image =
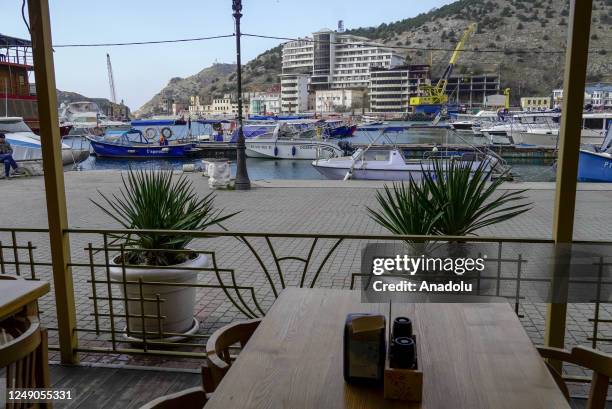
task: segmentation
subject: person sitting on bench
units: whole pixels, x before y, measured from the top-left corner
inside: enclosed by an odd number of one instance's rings
[[[11,166],[16,173],[19,168],[12,155],[13,151],[11,146],[6,140],[5,134],[0,133],[0,162],[4,163],[5,176],[7,179],[10,178],[10,172]]]

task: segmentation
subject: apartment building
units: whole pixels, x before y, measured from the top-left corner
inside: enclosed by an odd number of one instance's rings
[[[304,75],[308,77],[307,91],[314,93],[318,91],[341,89],[367,89],[370,82],[370,68],[383,68],[388,69],[401,65],[404,59],[392,49],[363,37],[341,33],[328,29],[323,29],[313,33],[312,38],[306,38],[284,43],[282,53],[282,68],[281,85],[283,101],[283,111],[288,104],[285,100],[285,94],[295,98],[295,92],[286,93],[284,84],[294,84],[296,75]]]
[[[353,110],[361,110],[364,106],[364,99],[365,91],[354,89],[337,89],[335,90],[324,90],[316,91],[315,98],[315,111],[320,114],[322,113],[345,112]]]
[[[521,97],[520,103],[522,110],[527,111],[540,111],[550,109],[551,105],[551,97]]]
[[[370,107],[370,112],[408,112],[409,104],[410,97],[418,95],[418,89],[421,84],[430,84],[430,65],[404,65],[388,69],[376,67],[372,67],[370,71],[369,91]]]
[[[596,109],[601,109],[608,110],[612,109],[612,84],[606,84],[598,83],[596,84],[587,84],[585,88],[584,105],[590,105]],[[555,89],[553,92],[553,104],[555,108],[561,108],[563,100],[563,89]]]
[[[281,113],[281,98],[280,93],[272,93],[268,94],[263,94],[250,97],[249,112],[250,115],[277,115]]]
[[[309,111],[309,97],[308,90],[309,88],[310,74],[281,74],[281,111],[284,113],[297,113]]]

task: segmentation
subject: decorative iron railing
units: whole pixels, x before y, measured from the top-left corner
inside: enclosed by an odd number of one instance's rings
[[[367,275],[360,270],[361,252],[367,243],[405,243],[410,240],[421,240],[478,243],[487,254],[488,274],[478,275],[476,288],[479,294],[506,297],[523,320],[532,319],[522,304],[529,304],[529,288],[547,279],[537,275],[539,246],[552,246],[552,240],[490,237],[460,237],[276,233],[208,232],[163,231],[164,235],[189,235],[193,237],[191,252],[208,256],[210,261],[206,267],[184,267],[197,277],[189,282],[174,282],[127,277],[127,270],[148,268],[127,264],[124,256],[127,252],[140,251],[117,243],[113,238],[123,234],[159,234],[161,231],[106,229],[68,229],[71,244],[71,264],[76,307],[78,343],[77,352],[134,355],[144,354],[179,357],[203,357],[206,339],[214,329],[231,321],[263,316],[283,289],[289,286],[355,289]],[[32,280],[52,280],[47,229],[0,228],[0,273],[17,275]],[[594,347],[603,342],[609,344],[612,319],[607,300],[601,297],[602,291],[612,288],[611,271],[612,261],[601,257],[596,264],[598,274],[595,280],[583,281],[597,286],[597,291],[589,306],[588,331],[583,328],[580,336]],[[168,298],[161,292],[150,292],[156,286],[172,290],[192,287],[196,295],[195,312],[197,327],[188,334],[167,330],[166,314]],[[62,317],[56,317],[52,293],[41,300],[41,320],[51,331],[51,348],[58,349],[57,338],[52,335]],[[608,245],[612,243],[590,242],[575,242],[582,245]],[[172,266],[155,268],[161,270],[173,270]]]

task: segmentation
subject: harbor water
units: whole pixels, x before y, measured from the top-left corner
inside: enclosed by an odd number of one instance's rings
[[[353,137],[343,140],[355,144],[367,144],[375,140],[382,144],[427,144],[431,145],[458,144],[482,144],[482,137],[475,137],[447,132],[443,129],[423,131],[416,130],[408,132],[392,132],[382,138],[376,139],[380,132],[375,127],[368,127],[369,131],[357,131]],[[250,178],[254,180],[275,179],[324,179],[307,160],[280,160],[252,158],[247,158],[247,165]],[[78,169],[82,171],[93,171],[137,169],[170,169],[181,170],[184,164],[193,164],[196,170],[202,168],[202,160],[193,158],[179,159],[146,159],[134,160],[106,158],[91,156],[83,162],[79,164]],[[522,181],[555,181],[555,170],[551,160],[530,158],[528,159],[512,159],[508,161],[515,179]],[[87,142],[79,138],[69,138],[64,142],[72,145],[76,148],[87,148]],[[173,126],[173,133],[178,137],[185,137],[188,131],[186,126]],[[405,126],[419,124],[414,122],[394,122],[384,126]],[[201,133],[205,134],[207,130],[194,127],[193,134]],[[231,163],[232,177],[235,173],[235,163]]]

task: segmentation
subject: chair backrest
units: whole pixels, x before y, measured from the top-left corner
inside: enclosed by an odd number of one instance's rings
[[[589,396],[585,409],[605,409],[609,382],[612,375],[612,354],[608,354],[594,349],[578,346],[569,351],[553,348],[542,347],[538,349],[542,357],[574,364],[593,371]],[[549,369],[555,380],[560,387],[565,396],[569,399],[569,393],[567,387],[562,379],[561,375],[554,366],[547,363]]]
[[[0,323],[0,368],[6,368],[6,387],[10,389],[21,388],[46,388],[50,387],[48,367],[47,332],[40,324],[36,317],[29,316],[24,318],[8,318]],[[36,407],[38,405],[15,404],[7,404],[7,409],[15,407],[23,408]]]
[[[205,391],[200,387],[195,387],[176,393],[160,397],[140,407],[140,409],[174,409],[178,408],[183,409],[200,409],[204,407],[207,401],[207,397]]]
[[[219,384],[231,365],[233,357],[230,353],[230,347],[236,344],[243,348],[259,325],[262,319],[254,319],[246,321],[231,324],[221,328],[213,333],[209,339],[206,346],[207,354],[207,360],[215,387]]]

